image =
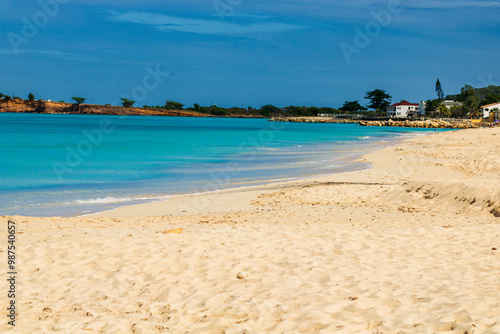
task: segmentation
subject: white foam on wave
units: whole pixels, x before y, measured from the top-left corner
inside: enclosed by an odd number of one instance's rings
[[[140,200],[150,200],[155,198],[145,197],[138,198],[130,197],[124,197],[120,198],[114,197],[106,197],[104,198],[99,198],[84,200],[77,200],[73,202],[66,204],[101,204],[116,203],[120,203],[133,201]]]
[[[257,147],[256,150],[261,151],[276,151],[280,148],[264,147]]]

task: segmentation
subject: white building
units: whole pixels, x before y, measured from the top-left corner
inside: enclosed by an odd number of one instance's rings
[[[419,104],[419,115],[421,116],[425,116],[426,112],[426,101],[420,101]]]
[[[415,103],[411,103],[405,100],[402,100],[404,101],[388,106],[387,109],[387,117],[406,118],[411,117],[418,114],[419,112],[419,104]]]
[[[455,106],[460,107],[463,105],[463,102],[461,102],[450,100],[446,100],[441,103],[448,108],[450,111],[451,109],[451,108]]]
[[[452,107],[456,106],[461,107],[463,104],[463,102],[461,102],[450,100],[446,100],[441,103],[441,104],[448,108],[450,111]],[[425,116],[426,112],[426,101],[420,101],[419,106],[419,115],[424,116]]]
[[[483,114],[483,118],[488,118],[491,111],[496,111],[500,110],[500,102],[496,102],[498,103],[488,104],[490,105],[481,106],[481,111]]]

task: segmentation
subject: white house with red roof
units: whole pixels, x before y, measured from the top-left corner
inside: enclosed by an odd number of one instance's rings
[[[418,114],[419,112],[419,104],[417,103],[411,103],[405,100],[402,101],[389,106],[387,106],[387,116],[390,117],[403,118],[407,118]]]
[[[483,117],[488,119],[490,112],[500,110],[500,102],[499,102],[491,104],[482,106],[481,107],[481,112],[483,113]]]

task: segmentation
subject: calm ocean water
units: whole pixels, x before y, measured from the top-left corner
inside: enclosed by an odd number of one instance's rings
[[[278,123],[257,119],[234,119],[169,117],[12,114],[0,114],[0,215],[63,216],[87,214],[126,205],[155,201],[175,195],[249,186],[276,179],[284,180],[361,169],[367,167],[353,162],[359,155],[402,138],[424,133],[421,129],[362,127],[350,124],[312,124]]]

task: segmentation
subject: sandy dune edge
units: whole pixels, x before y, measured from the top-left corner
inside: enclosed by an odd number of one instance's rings
[[[240,191],[180,198],[170,201],[119,209],[97,217],[47,218],[10,217],[19,224],[19,324],[12,332],[27,333],[53,332],[74,333],[240,333],[247,332],[332,333],[500,333],[500,217],[500,181],[499,129],[480,129],[445,133],[418,138],[365,156],[374,167],[369,170]],[[168,229],[183,227],[183,234],[162,234]],[[6,281],[0,279],[0,291],[7,291]],[[6,301],[3,297],[0,313],[5,314]],[[5,321],[0,324],[0,332],[9,329]],[[6,228],[1,228],[4,241]]]

